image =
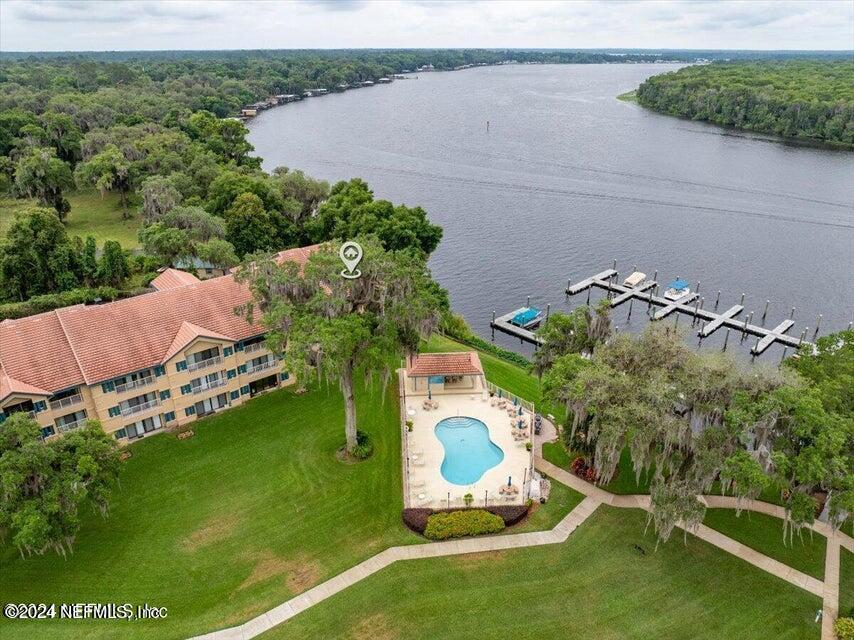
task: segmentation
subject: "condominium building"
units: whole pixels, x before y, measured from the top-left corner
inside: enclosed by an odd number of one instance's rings
[[[76,305],[20,319],[0,321],[0,423],[15,411],[27,412],[38,421],[47,440],[84,425],[90,419],[99,420],[104,430],[123,443],[157,432],[167,426],[178,426],[243,402],[257,394],[293,382],[276,356],[265,347],[263,327],[237,314],[234,310],[250,301],[250,289],[229,274],[203,281],[186,272],[167,269],[151,282],[154,292],[101,305]],[[303,266],[316,245],[281,252],[276,256],[277,262],[294,261]]]

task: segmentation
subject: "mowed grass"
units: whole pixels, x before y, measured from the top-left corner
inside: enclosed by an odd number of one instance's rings
[[[562,544],[508,551],[396,563],[352,587],[311,608],[262,636],[266,640],[357,638],[380,640],[415,638],[507,638],[529,640],[580,638],[646,640],[653,638],[672,640],[768,640],[819,639],[820,629],[813,619],[822,600],[780,579],[774,577],[692,536],[685,545],[680,534],[656,549],[652,533],[643,534],[646,514],[635,510],[619,510],[602,506]]]
[[[335,451],[343,444],[343,402],[336,386],[299,395],[283,389],[192,425],[196,436],[179,442],[173,434],[157,435],[130,446],[133,456],[125,463],[107,520],[84,509],[82,526],[72,554],[65,558],[49,553],[24,560],[7,545],[0,556],[0,602],[108,603],[125,602],[169,607],[167,620],[138,622],[72,621],[0,622],[0,636],[20,638],[179,638],[237,624],[344,570],[390,546],[424,541],[402,525],[399,411],[395,384],[383,393],[378,383],[374,389],[357,391],[358,427],[371,435],[376,447],[372,459],[355,465],[338,462]]]
[[[129,204],[130,219],[122,220],[122,211],[118,194],[108,193],[102,196],[97,192],[75,192],[67,195],[71,209],[66,221],[66,227],[69,237],[79,235],[82,239],[91,234],[101,246],[105,240],[118,240],[126,250],[138,247],[137,233],[140,226],[140,217],[137,206]],[[15,213],[31,206],[37,206],[36,200],[4,198],[0,200],[0,236],[5,235]]]
[[[854,554],[844,548],[840,548],[840,591],[839,608],[840,616],[845,616],[854,618]]]
[[[730,509],[707,509],[704,524],[754,549],[804,573],[823,581],[826,550],[826,537],[808,529],[803,530],[799,536],[796,532],[791,542],[783,541],[783,520],[766,514],[743,511],[737,516],[735,511]]]

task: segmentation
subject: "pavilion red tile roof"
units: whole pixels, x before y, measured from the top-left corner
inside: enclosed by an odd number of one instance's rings
[[[233,274],[223,276],[177,286],[101,305],[77,305],[24,318],[0,321],[0,387],[4,398],[10,388],[28,388],[52,393],[85,383],[93,384],[163,363],[191,341],[198,335],[236,341],[263,334],[264,328],[258,323],[249,323],[235,312],[235,308],[251,300],[249,286],[235,281]],[[280,252],[275,258],[279,263],[292,259],[303,266],[316,245]]]
[[[483,375],[483,369],[478,354],[474,352],[452,352],[450,353],[436,353],[420,354],[412,358],[407,370],[407,376],[412,377],[424,377],[436,375]]]

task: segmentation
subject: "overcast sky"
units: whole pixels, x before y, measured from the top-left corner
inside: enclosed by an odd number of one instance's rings
[[[371,1],[367,0],[219,1],[170,0],[166,1],[0,0],[0,51],[83,50],[418,47],[521,47],[574,48],[624,47],[657,48],[784,49],[854,49],[854,0],[764,2],[666,1],[559,2],[523,0],[513,2],[410,0]]]

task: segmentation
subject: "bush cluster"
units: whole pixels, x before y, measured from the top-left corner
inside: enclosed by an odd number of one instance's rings
[[[431,540],[443,540],[460,537],[481,535],[499,532],[505,528],[505,523],[501,517],[481,509],[468,509],[455,511],[431,514],[427,519],[427,525],[424,532],[425,537]]]
[[[362,431],[357,431],[357,444],[350,453],[355,458],[359,460],[364,460],[368,458],[373,454],[374,446],[368,434]]]
[[[408,508],[403,510],[402,517],[404,524],[411,530],[419,534],[424,534],[429,517],[434,514],[456,512],[460,509],[442,509],[438,510],[423,508]],[[528,515],[529,505],[496,505],[495,506],[481,507],[477,510],[482,510],[499,517],[503,520],[505,526],[512,526],[523,520]]]
[[[854,618],[846,617],[840,617],[835,621],[834,630],[838,640],[854,640]]]
[[[520,354],[510,351],[483,339],[472,333],[468,326],[462,321],[458,322],[442,322],[442,333],[448,337],[456,341],[484,352],[521,367],[527,369],[531,366],[531,362],[526,358]],[[454,313],[452,316],[456,317]]]
[[[148,292],[145,288],[122,291],[112,287],[99,287],[95,288],[79,288],[57,293],[35,296],[25,301],[0,304],[0,320],[15,319],[37,314],[68,306],[79,304],[90,304],[98,300],[107,302]]]
[[[591,483],[596,482],[597,478],[597,475],[594,468],[585,457],[579,456],[572,461],[571,466],[571,471],[577,476]]]

